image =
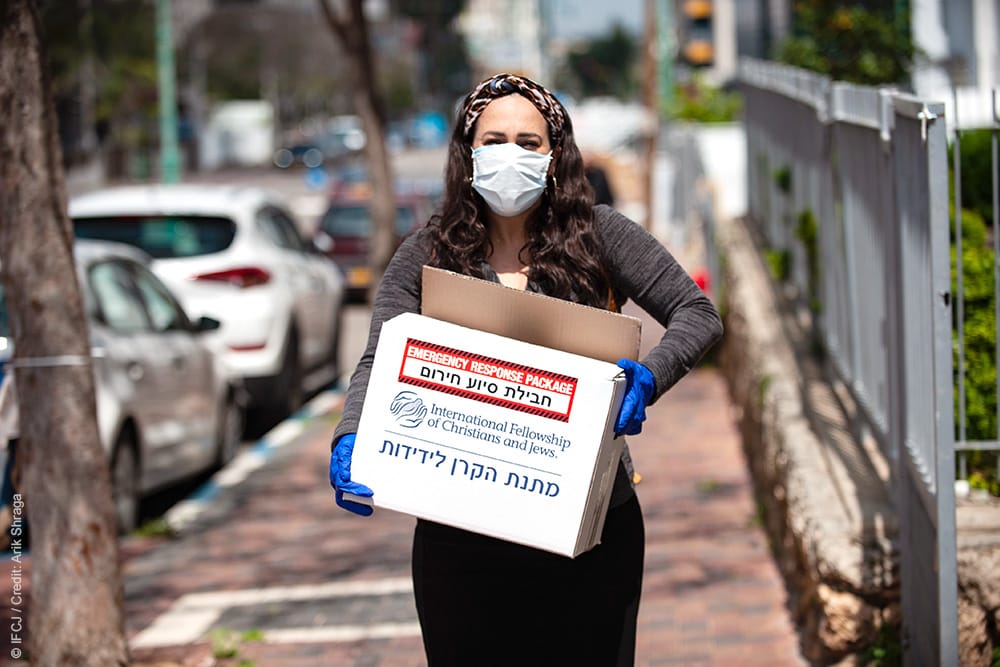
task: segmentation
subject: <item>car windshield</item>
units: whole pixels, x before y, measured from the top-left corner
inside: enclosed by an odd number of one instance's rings
[[[343,206],[337,205],[330,208],[325,214],[321,223],[321,228],[329,235],[335,237],[366,237],[370,235],[371,231],[369,212],[365,205],[357,205]],[[413,210],[408,207],[402,206],[397,208],[395,227],[397,234],[405,235],[414,227],[415,217]]]
[[[186,216],[123,216],[119,217],[79,218],[73,220],[75,237],[121,242],[138,247],[154,258],[182,258],[215,253],[224,250],[232,243],[236,228],[232,220],[220,217]]]

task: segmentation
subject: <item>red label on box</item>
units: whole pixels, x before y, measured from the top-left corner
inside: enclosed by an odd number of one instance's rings
[[[576,378],[484,356],[414,339],[408,339],[404,351],[399,374],[400,382],[507,408],[568,423],[578,382]]]

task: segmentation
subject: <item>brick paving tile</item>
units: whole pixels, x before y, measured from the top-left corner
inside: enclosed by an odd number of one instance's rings
[[[646,576],[638,629],[637,666],[804,665],[786,606],[786,592],[763,533],[754,521],[755,505],[723,379],[709,367],[696,369],[651,409],[643,434],[631,440],[632,455],[643,481],[636,487],[644,512],[647,533]],[[407,578],[413,518],[384,511],[366,520],[337,509],[327,483],[328,443],[335,420],[331,417],[312,421],[304,433],[241,484],[229,490],[221,512],[178,538],[127,539],[123,543],[123,571],[128,634],[132,639],[187,593]],[[238,660],[249,660],[257,667],[420,667],[425,664],[419,636],[394,638],[293,644],[241,641]],[[135,664],[193,667],[236,664],[236,660],[214,660],[211,646],[204,638],[188,646],[134,649]],[[9,595],[9,575],[0,580],[0,595]],[[9,574],[10,563],[4,563],[0,575]]]

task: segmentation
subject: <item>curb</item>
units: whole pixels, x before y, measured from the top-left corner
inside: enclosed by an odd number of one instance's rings
[[[246,449],[242,451],[187,498],[176,504],[163,515],[169,528],[177,536],[188,530],[208,511],[224,489],[238,485],[252,473],[273,458],[278,451],[298,438],[305,429],[308,421],[330,413],[341,406],[344,394],[342,390],[324,390],[308,402],[301,409],[278,424]]]

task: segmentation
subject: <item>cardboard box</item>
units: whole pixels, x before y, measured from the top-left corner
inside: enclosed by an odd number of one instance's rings
[[[523,341],[613,363],[622,358],[638,359],[642,321],[637,318],[531,293],[425,265],[422,274],[422,296],[421,313],[429,317]]]
[[[613,427],[625,390],[624,376],[613,362],[622,357],[637,358],[641,323],[634,318],[529,293],[450,272],[424,267],[422,315],[403,314],[383,324],[358,431],[352,463],[352,477],[370,486],[375,492],[370,504],[572,557],[598,544],[624,440],[614,437]]]

